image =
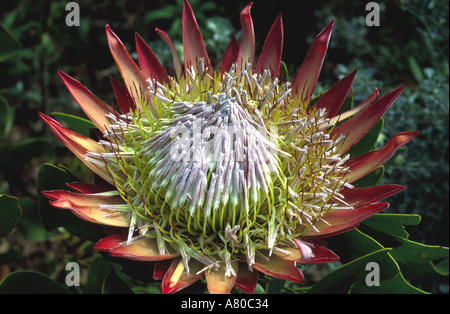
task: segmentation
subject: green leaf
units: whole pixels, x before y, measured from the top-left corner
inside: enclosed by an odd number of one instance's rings
[[[0,25],[0,45],[1,49],[0,54],[0,62],[12,57],[21,49],[21,45],[20,44],[14,37],[10,30]]]
[[[360,188],[368,187],[378,185],[383,176],[385,171],[385,167],[384,166],[380,166],[362,178],[352,183],[354,185]]]
[[[147,295],[154,294],[161,294],[161,289],[159,285],[159,284],[154,283],[156,284],[149,284],[146,286],[135,286],[132,288],[132,292],[135,294],[143,294]]]
[[[331,293],[348,293],[355,278],[358,274],[365,271],[365,266],[370,262],[375,262],[380,263],[387,258],[390,249],[381,249],[354,260],[346,264],[331,272],[321,280],[312,286],[308,293],[314,294]]]
[[[422,294],[426,293],[426,292],[415,287],[408,283],[400,272],[395,276],[389,280],[381,281],[379,286],[369,286],[364,283],[359,282],[355,282],[351,289],[351,293],[364,294]]]
[[[90,266],[87,281],[83,288],[82,293],[87,294],[112,293],[138,293],[153,294],[160,293],[160,287],[154,283],[153,274],[153,269],[149,264],[122,258],[112,257],[106,253],[101,256],[94,259]],[[139,281],[139,286],[131,284],[136,281]]]
[[[4,278],[0,284],[0,294],[69,294],[70,292],[66,287],[57,282],[43,274],[37,272],[31,271],[16,271],[11,273]]]
[[[411,55],[408,57],[408,61],[410,68],[411,72],[417,82],[421,82],[424,80],[424,76],[423,75],[422,70],[416,59],[412,56]]]
[[[400,266],[405,277],[409,280],[413,282],[418,282],[422,283],[427,281],[438,275],[443,276],[449,276],[449,270],[448,257],[445,258],[436,262],[429,262],[421,264],[405,264],[399,263]]]
[[[200,6],[199,10],[203,12],[208,10],[212,11],[216,10],[217,6],[216,3],[212,2],[201,2],[201,6]]]
[[[406,239],[402,238],[396,238],[395,240],[401,244],[393,250],[392,255],[397,261],[403,264],[421,264],[438,260],[449,256],[449,250],[447,247],[428,245],[423,244]]]
[[[102,293],[105,294],[133,294],[132,290],[121,277],[118,272],[117,270],[118,266],[116,267],[110,266],[110,270],[103,283],[102,288]]]
[[[36,203],[29,197],[23,197],[25,198],[20,198],[19,203],[23,211],[23,214],[17,227],[27,240],[31,242],[44,241],[48,237],[48,233],[45,229],[43,225],[39,215],[39,211]]]
[[[430,265],[436,273],[440,275],[447,276],[449,275],[449,258],[447,255],[447,257],[437,262],[430,262]]]
[[[346,263],[360,257],[370,253],[384,248],[383,246],[371,237],[357,229],[353,229],[345,233],[328,239],[330,249],[340,256],[341,262]]]
[[[394,248],[382,245],[379,241],[357,229],[353,229],[347,233],[331,238],[329,247],[341,257],[343,262],[350,261],[329,274],[324,279],[326,284],[321,284],[317,287],[313,286],[310,293],[325,293],[336,292],[345,293],[349,292],[354,293],[364,293],[360,285],[366,285],[365,280],[369,272],[365,268],[368,262],[375,262],[379,265],[380,273],[380,286],[363,287],[365,289],[373,288],[370,293],[407,293],[404,291],[411,291],[419,293],[425,293],[421,290],[416,288],[407,282],[402,273],[401,266],[393,257]],[[383,252],[387,252],[385,255],[373,256],[376,252]],[[341,280],[342,286],[338,285]]]
[[[38,202],[41,218],[45,228],[50,231],[63,227],[73,234],[81,238],[93,241],[97,241],[106,235],[100,225],[85,221],[77,217],[68,210],[55,208],[50,205],[48,199],[42,196],[41,192],[48,190],[69,190],[66,183],[77,182],[81,181],[68,170],[63,167],[58,167],[54,165],[45,163],[41,166],[38,173]]]
[[[436,275],[448,275],[449,271],[448,266],[448,248],[440,246],[427,245],[408,240],[408,233],[404,230],[404,226],[409,225],[418,225],[421,216],[413,215],[385,214],[377,214],[362,223],[362,228],[377,238],[380,243],[384,246],[394,248],[390,254],[401,270],[403,277],[413,282],[423,282]]]
[[[355,157],[361,155],[367,152],[371,151],[375,148],[377,140],[383,128],[384,124],[384,120],[381,118],[371,129],[364,137],[349,150],[350,156]]]
[[[166,5],[164,8],[160,9],[153,10],[145,14],[143,18],[146,22],[147,23],[151,23],[157,20],[164,19],[173,19],[177,17],[177,13],[178,9],[176,6],[172,5]]]
[[[16,197],[0,194],[0,236],[9,233],[18,223],[22,214],[22,209],[20,208],[18,199]]]
[[[65,183],[72,182],[78,182],[80,180],[67,170],[45,162],[39,169],[37,180],[38,204],[41,218],[45,228],[49,231],[53,231],[64,224],[63,220],[68,218],[69,213],[51,206],[48,199],[42,196],[41,192],[48,190],[70,190]]]
[[[386,214],[376,214],[367,219],[361,223],[362,225],[370,228],[376,231],[396,236],[403,238],[408,238],[409,234],[406,232],[405,227],[406,226],[418,225],[421,219],[420,215],[406,214]]]
[[[449,249],[446,247],[435,245],[428,245],[409,240],[401,234],[400,235],[396,232],[383,232],[381,225],[375,226],[379,230],[373,229],[366,230],[373,236],[376,237],[381,245],[393,248],[391,255],[397,262],[404,265],[413,264],[417,265],[440,260],[449,256]],[[381,214],[380,216],[374,219],[376,220],[383,217],[386,223],[387,229],[392,231],[396,223],[397,224],[396,229],[398,231],[401,225],[397,222],[395,222],[395,215]],[[416,215],[411,215],[413,217],[408,217],[409,215],[398,215],[398,218],[407,218],[405,224],[415,224],[419,221]],[[370,226],[370,219],[368,219],[369,223]]]
[[[52,115],[52,116],[56,118],[56,119],[65,123],[69,128],[70,129],[78,133],[87,137],[89,137],[89,129],[92,128],[96,128],[95,124],[93,123],[89,120],[76,116],[64,113],[55,112],[50,114]]]
[[[265,294],[265,291],[263,287],[258,283],[255,289],[254,294]]]
[[[154,282],[153,275],[153,264],[149,263],[141,263],[143,262],[128,259],[119,257],[115,257],[108,254],[102,254],[103,258],[111,262],[116,266],[120,267],[120,273],[127,277],[127,278],[131,278],[135,280],[139,280],[141,282]]]
[[[341,114],[352,109],[354,104],[353,89],[354,88],[352,88],[349,93],[349,95],[344,101],[339,110],[337,115]],[[340,123],[344,122],[342,121],[338,122]]]
[[[13,124],[14,116],[14,111],[3,96],[0,96],[0,139],[4,138],[9,132]]]
[[[82,293],[89,294],[98,294],[102,293],[103,284],[106,278],[110,273],[112,265],[111,261],[108,261],[101,257],[96,257],[93,261],[90,266],[87,281],[83,288]]]
[[[280,294],[286,282],[285,280],[279,279],[273,279],[269,281],[266,287],[266,294]]]
[[[366,254],[370,252],[373,252],[375,248],[380,249],[386,248],[391,249],[393,248],[387,246],[383,246],[380,242],[371,236],[363,232],[358,229],[355,229],[346,234],[347,238],[347,244],[353,243],[352,245],[352,249],[359,252],[361,254]],[[389,257],[384,260],[380,266],[383,270],[381,276],[381,280],[389,279],[396,275],[399,271],[399,266],[389,254]]]

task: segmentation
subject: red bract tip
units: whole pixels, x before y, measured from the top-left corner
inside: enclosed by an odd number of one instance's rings
[[[310,100],[317,82],[318,77],[321,70],[324,58],[327,51],[329,41],[334,23],[333,19],[316,37],[313,41],[311,48],[302,65],[298,71],[293,81],[292,87],[293,95],[296,96],[293,107],[294,108],[300,103],[308,103]]]
[[[150,78],[152,80],[156,79],[157,81],[161,83],[165,82],[169,82],[169,78],[165,70],[160,63],[149,46],[145,42],[139,35],[138,33],[135,33],[135,37],[136,49],[140,67],[142,72],[146,78]]]
[[[406,132],[395,134],[384,147],[378,150],[366,153],[350,160],[349,160],[347,165],[350,169],[350,172],[346,175],[345,179],[350,183],[355,181],[361,178],[375,169],[384,163],[392,157],[398,148],[406,144],[413,138],[421,132],[415,131],[417,132]]]
[[[107,114],[110,113],[117,117],[119,116],[117,112],[98,98],[93,94],[84,86],[78,81],[61,71],[57,71],[59,76],[68,90],[92,122],[103,132],[106,130],[110,122],[107,117]]]
[[[283,27],[282,16],[283,15],[279,14],[270,30],[265,42],[260,56],[258,62],[256,66],[256,72],[260,74],[265,70],[269,70],[273,73],[274,77],[278,77],[281,63],[283,40]]]
[[[253,24],[250,12],[251,7],[253,4],[251,1],[242,11],[240,16],[241,26],[242,26],[240,47],[237,59],[237,73],[243,70],[248,62],[253,64],[254,60],[255,52],[255,38]]]
[[[187,0],[184,0],[183,4],[182,23],[183,47],[184,51],[184,55],[185,71],[193,67],[196,73],[200,72],[198,67],[200,59],[204,59],[204,66],[210,70],[208,71],[212,71],[210,64],[209,58],[207,54],[206,49],[204,45],[203,39],[194,15],[192,9]]]

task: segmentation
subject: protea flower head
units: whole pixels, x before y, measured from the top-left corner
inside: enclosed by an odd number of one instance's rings
[[[282,16],[278,16],[268,34],[259,57],[255,58],[255,39],[250,11],[252,3],[248,4],[241,13],[242,34],[240,43],[233,37],[219,65],[214,67],[206,51],[201,34],[189,3],[185,0],[182,15],[184,66],[166,32],[155,29],[173,55],[173,75],[168,74],[142,39],[136,33],[136,46],[139,68],[134,62],[117,36],[106,25],[106,33],[112,55],[118,66],[125,85],[112,78],[112,84],[121,113],[101,101],[75,79],[59,71],[59,76],[86,114],[102,133],[96,140],[75,133],[44,114],[39,114],[54,133],[71,151],[109,185],[102,186],[78,182],[67,184],[74,192],[58,190],[42,192],[55,207],[68,209],[85,220],[123,230],[99,241],[94,248],[114,255],[140,261],[155,262],[154,277],[162,280],[162,293],[176,292],[205,276],[210,293],[227,293],[235,286],[248,293],[255,291],[259,273],[301,283],[304,277],[296,264],[338,261],[338,257],[323,245],[322,239],[355,228],[361,220],[389,207],[382,199],[402,190],[402,185],[388,185],[358,188],[351,184],[387,161],[399,147],[414,137],[418,132],[395,134],[383,148],[353,158],[348,152],[375,124],[404,89],[399,88],[379,98],[377,89],[363,102],[349,111],[337,114],[353,83],[357,71],[350,73],[314,100],[313,93],[326,52],[333,26],[333,21],[314,39],[309,53],[295,76],[288,82],[280,78],[283,32]]]

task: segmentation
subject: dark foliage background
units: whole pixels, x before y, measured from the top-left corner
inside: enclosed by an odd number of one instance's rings
[[[40,225],[36,207],[36,180],[39,167],[43,162],[63,163],[82,178],[89,179],[89,171],[50,135],[37,113],[64,112],[84,116],[55,73],[59,69],[78,79],[106,103],[115,105],[108,76],[121,77],[109,52],[104,27],[109,23],[134,57],[134,31],[138,32],[149,44],[165,66],[169,66],[171,58],[154,31],[155,26],[167,31],[176,44],[181,48],[181,0],[127,1],[106,1],[80,0],[80,27],[68,27],[65,23],[67,1],[12,1],[0,4],[0,193],[19,197],[24,215],[14,233],[0,238],[0,279],[14,269],[35,269],[56,278],[61,275],[65,263],[60,263],[60,259],[74,258],[85,260],[86,266],[93,257],[88,248],[89,244],[62,230],[49,234]],[[389,211],[397,213],[417,213],[423,217],[419,227],[409,229],[413,241],[448,246],[449,238],[448,230],[449,190],[448,136],[449,90],[448,1],[432,0],[415,0],[379,1],[381,21],[380,27],[368,27],[365,23],[365,4],[369,1],[320,1],[254,0],[252,13],[256,35],[257,53],[261,48],[265,37],[278,13],[283,13],[285,36],[283,59],[291,76],[301,64],[313,38],[331,19],[335,19],[335,26],[317,92],[323,91],[344,75],[358,67],[358,73],[354,86],[355,103],[362,101],[377,87],[384,94],[401,85],[406,85],[406,90],[384,117],[385,127],[378,141],[380,146],[397,132],[420,130],[421,134],[400,151],[387,165],[383,183],[395,183],[407,186],[407,191],[390,199],[391,205]],[[236,0],[208,1],[190,0],[210,55],[218,58],[227,45],[231,34],[240,35],[239,13],[248,1]],[[438,293],[448,293],[448,276],[431,279],[426,288]]]

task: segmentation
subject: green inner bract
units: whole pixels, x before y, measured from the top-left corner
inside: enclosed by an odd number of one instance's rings
[[[222,261],[228,265],[236,261],[245,261],[251,267],[257,256],[288,253],[283,248],[296,247],[292,239],[311,229],[318,232],[313,225],[322,217],[328,210],[351,209],[338,192],[347,184],[342,179],[348,170],[345,166],[346,158],[341,158],[337,152],[342,138],[330,138],[332,126],[324,109],[319,110],[299,99],[291,99],[290,82],[280,82],[266,70],[260,75],[253,73],[250,64],[237,74],[235,65],[226,73],[205,69],[200,59],[197,72],[192,66],[179,80],[172,79],[164,84],[148,79],[147,92],[141,91],[142,99],[134,100],[136,108],[121,116],[109,116],[111,123],[100,142],[107,152],[101,154],[89,153],[84,158],[106,166],[120,195],[126,203],[122,205],[100,205],[110,215],[129,215],[131,222],[127,243],[142,237],[156,238],[160,253],[165,254],[176,251],[183,257],[186,266],[189,259],[194,258],[209,267],[217,267]],[[233,271],[229,265],[228,273]]]

